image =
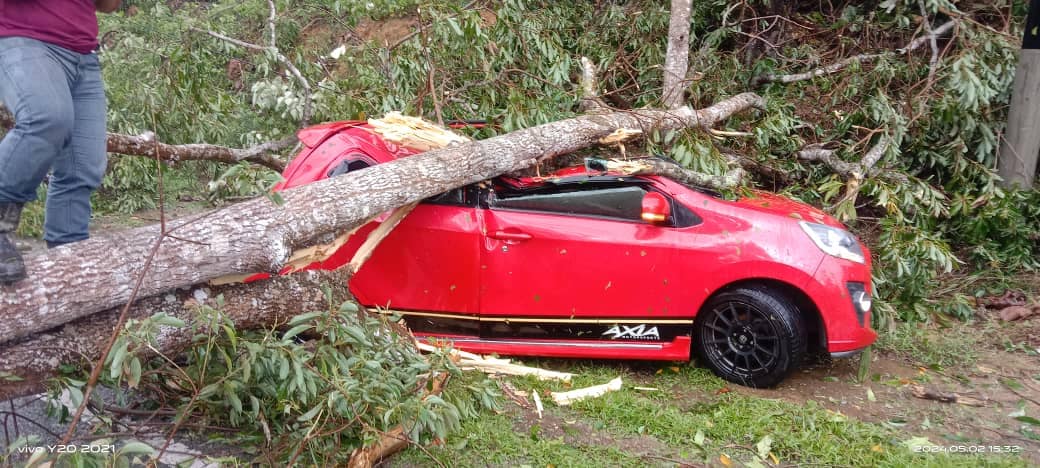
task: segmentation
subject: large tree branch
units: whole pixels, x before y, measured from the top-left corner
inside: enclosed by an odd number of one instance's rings
[[[905,54],[915,50],[946,33],[956,25],[956,21],[952,20],[932,29],[925,35],[915,39],[902,48],[895,51],[887,51],[871,54],[861,54],[849,57],[842,60],[807,72],[794,74],[765,74],[757,76],[752,80],[752,87],[772,82],[789,83],[808,80],[821,76],[836,73],[852,64],[869,62],[882,57]]]
[[[640,110],[590,115],[554,122],[487,139],[458,144],[283,191],[284,204],[278,207],[265,198],[251,200],[172,225],[169,232],[177,237],[168,239],[156,253],[151,270],[143,272],[142,261],[152,246],[141,240],[157,238],[158,226],[138,228],[29,255],[26,260],[29,279],[0,288],[0,343],[25,336],[125,303],[130,298],[130,280],[144,274],[139,295],[149,296],[231,274],[280,270],[294,251],[320,242],[324,237],[362,224],[373,215],[453,189],[534,165],[539,161],[587,148],[618,129],[669,130],[697,127],[708,128],[735,113],[752,108],[764,108],[764,99],[752,93],[740,94],[698,111],[687,107],[670,111]]]
[[[692,6],[692,0],[672,0],[671,5],[669,29],[667,47],[663,71],[663,82],[662,101],[665,108],[672,109],[682,107],[689,61],[689,48],[690,18]]]
[[[174,145],[163,143],[156,143],[154,133],[147,132],[136,136],[117,133],[107,133],[107,152],[138,156],[155,157],[158,150],[160,159],[169,162],[176,162],[198,160],[217,161],[231,164],[246,161],[261,165],[278,172],[284,171],[285,163],[277,153],[296,144],[297,138],[292,136],[279,140],[265,143],[248,148],[233,148],[209,144],[190,144]],[[16,123],[14,117],[4,105],[0,102],[0,129],[12,129]]]
[[[277,152],[291,147],[297,143],[297,138],[293,136],[247,148],[240,149],[208,144],[192,144],[172,145],[164,143],[156,143],[154,133],[148,132],[137,136],[112,133],[108,134],[108,152],[140,156],[154,157],[157,150],[161,159],[168,162],[176,162],[196,160],[217,161],[231,164],[246,161],[258,164],[279,172],[284,171],[285,164],[276,153]]]

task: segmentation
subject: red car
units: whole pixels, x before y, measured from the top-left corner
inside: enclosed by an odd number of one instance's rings
[[[876,337],[870,323],[871,291],[870,252],[836,220],[817,209],[773,194],[755,191],[754,196],[730,202],[707,191],[658,176],[627,176],[605,172],[590,165],[565,169],[548,178],[499,178],[453,190],[424,201],[386,238],[349,285],[363,305],[402,315],[416,336],[452,340],[457,348],[474,352],[532,356],[658,360],[688,360],[692,352],[724,380],[759,387],[776,385],[811,351],[829,352],[833,356],[852,355],[873,343]],[[278,191],[417,153],[385,141],[362,122],[339,122],[307,128],[299,133],[305,149],[288,165]],[[333,269],[347,262],[378,220],[365,227],[329,259],[311,267]]]

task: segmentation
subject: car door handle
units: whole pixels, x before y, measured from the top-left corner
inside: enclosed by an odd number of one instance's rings
[[[532,235],[523,232],[515,231],[509,231],[497,230],[492,233],[490,237],[497,239],[511,241],[521,241],[528,240],[532,239]]]

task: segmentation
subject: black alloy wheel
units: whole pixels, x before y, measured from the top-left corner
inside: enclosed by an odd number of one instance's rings
[[[806,350],[806,331],[798,311],[783,294],[763,287],[741,287],[717,295],[710,299],[698,315],[695,324],[695,350],[699,358],[718,375],[728,381],[751,387],[772,387],[779,383],[801,362]]]

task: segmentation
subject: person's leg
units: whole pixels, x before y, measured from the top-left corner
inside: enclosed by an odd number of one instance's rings
[[[0,98],[15,117],[15,127],[8,131],[0,143],[0,282],[15,282],[25,277],[25,269],[21,257],[9,236],[17,228],[23,204],[36,198],[36,190],[68,139],[73,126],[71,93],[68,84],[69,68],[62,57],[56,57],[44,43],[27,38],[9,37],[0,39]]]
[[[106,139],[106,118],[107,106],[99,63],[96,54],[80,56],[76,79],[71,86],[74,120],[72,133],[60,156],[54,162],[46,203],[45,232],[44,237],[50,247],[87,239],[89,222],[91,217],[90,195],[101,185],[107,164]]]
[[[73,102],[66,68],[59,57],[54,57],[46,43],[24,38],[0,38],[0,98],[14,115],[16,124],[0,142],[0,203],[24,203],[36,199],[36,190],[69,138],[73,127]]]

